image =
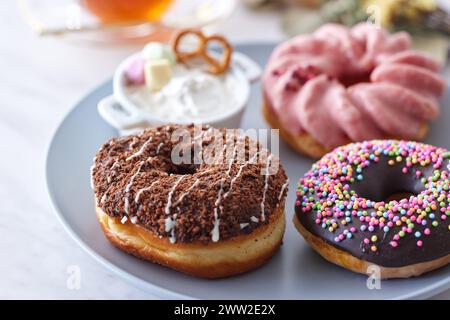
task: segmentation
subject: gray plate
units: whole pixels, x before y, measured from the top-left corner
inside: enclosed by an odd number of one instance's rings
[[[357,299],[382,299],[425,298],[441,292],[450,287],[450,266],[441,269],[418,278],[382,281],[380,290],[369,290],[366,285],[367,276],[356,274],[326,262],[309,247],[296,231],[291,222],[293,211],[296,181],[310,168],[312,161],[296,154],[283,143],[280,147],[280,155],[291,182],[287,203],[287,211],[288,223],[283,246],[270,262],[258,270],[232,278],[212,281],[193,278],[160,266],[134,258],[113,247],[105,238],[101,231],[95,216],[93,194],[90,185],[89,169],[94,155],[101,144],[118,133],[100,118],[96,109],[97,102],[112,92],[111,82],[102,85],[77,104],[64,120],[56,132],[49,148],[46,167],[46,175],[49,194],[58,216],[65,228],[77,242],[91,255],[108,268],[122,277],[140,287],[163,298],[204,298],[211,299],[228,298],[239,299],[243,298],[254,299],[286,298],[307,299],[311,298],[326,299],[338,298]],[[450,93],[448,89],[443,101],[442,115],[431,127],[427,142],[444,147],[450,148],[448,123],[450,123]],[[243,128],[267,128],[260,111],[261,103],[261,93],[259,84],[254,86],[250,103],[243,120]],[[271,44],[238,45],[237,49],[264,65],[273,47]]]

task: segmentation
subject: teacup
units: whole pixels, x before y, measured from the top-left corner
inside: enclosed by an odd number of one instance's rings
[[[194,119],[187,115],[182,118],[170,119],[170,117],[153,114],[146,109],[145,102],[135,99],[125,74],[127,66],[141,53],[137,53],[124,60],[116,69],[113,80],[113,94],[101,100],[98,104],[98,110],[103,119],[123,134],[142,129],[171,123],[184,124],[192,123],[210,125],[214,127],[229,128],[239,128],[241,120],[250,96],[250,84],[258,80],[261,74],[261,68],[257,63],[244,54],[237,52],[233,52],[230,66],[225,75],[220,77],[230,77],[229,81],[234,83],[232,92],[233,96],[232,102],[229,107],[222,111],[202,119]]]

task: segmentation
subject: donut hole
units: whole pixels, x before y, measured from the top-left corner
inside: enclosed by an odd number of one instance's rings
[[[171,166],[167,172],[168,174],[185,175],[192,175],[196,173],[198,168],[197,167],[196,165],[188,164],[182,164],[178,165],[175,165]]]
[[[382,201],[387,202],[394,201],[399,201],[403,199],[408,199],[409,197],[417,195],[416,193],[404,191],[402,192],[397,192],[390,195],[385,199]]]
[[[342,76],[338,79],[340,83],[346,87],[350,87],[350,86],[361,83],[370,83],[370,73],[361,73],[363,74],[351,75],[344,75]]]
[[[417,195],[424,190],[424,186],[420,180],[420,179],[415,176],[415,169],[403,174],[402,170],[403,166],[400,164],[388,165],[387,159],[380,159],[380,163],[365,168],[361,174],[363,178],[359,181],[358,179],[352,185],[352,190],[356,192],[358,196],[374,201],[378,202],[382,201],[387,202],[394,200],[398,201],[413,196]]]
[[[387,203],[391,201],[399,201],[403,199],[409,199],[409,197],[418,195],[421,191],[400,189],[398,190],[389,190],[378,192],[371,192],[366,194],[358,192],[357,192],[359,196],[368,199],[372,201],[379,202],[383,201],[383,202]]]

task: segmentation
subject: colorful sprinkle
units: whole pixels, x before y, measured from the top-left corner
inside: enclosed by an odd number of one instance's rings
[[[404,141],[386,140],[375,140],[359,143],[355,143],[335,149],[313,165],[311,170],[300,180],[298,189],[296,206],[305,214],[315,214],[314,219],[318,225],[330,232],[340,232],[334,239],[340,241],[344,239],[355,239],[354,235],[355,231],[370,232],[363,240],[364,244],[376,243],[379,238],[373,232],[383,231],[387,242],[393,248],[400,247],[403,241],[415,240],[418,247],[422,247],[427,236],[431,234],[431,227],[436,228],[450,216],[450,174],[447,164],[450,157],[450,152],[444,149],[420,143]],[[423,185],[423,190],[418,194],[399,200],[385,201],[375,201],[361,197],[352,189],[352,184],[358,181],[364,181],[364,170],[375,163],[386,161],[389,165],[401,168],[402,173],[416,177]],[[422,168],[429,166],[435,169],[430,173]],[[380,248],[372,244],[369,249],[374,252]],[[358,228],[352,225],[358,221]]]

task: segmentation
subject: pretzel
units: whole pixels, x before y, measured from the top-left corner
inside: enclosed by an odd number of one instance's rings
[[[172,46],[174,52],[178,61],[185,63],[189,60],[196,57],[200,57],[210,65],[207,71],[213,74],[221,74],[228,70],[231,61],[232,47],[228,41],[224,37],[217,35],[205,36],[201,31],[192,29],[186,29],[180,31],[175,37]],[[195,35],[199,40],[199,45],[194,51],[184,52],[179,49],[182,38],[188,35]],[[221,58],[217,58],[209,54],[207,46],[210,41],[217,42],[223,49]]]

